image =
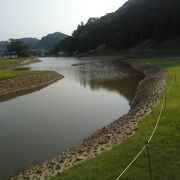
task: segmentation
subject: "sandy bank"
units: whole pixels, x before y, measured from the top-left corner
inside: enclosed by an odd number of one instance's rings
[[[43,72],[41,73],[29,75],[20,76],[18,77],[0,81],[0,102],[3,101],[22,95],[33,92],[42,88],[50,84],[55,82],[60,79],[64,77],[55,72]]]
[[[132,63],[131,66],[136,69],[144,73],[145,77],[139,84],[136,91],[135,95],[130,104],[132,109],[125,115],[121,117],[107,126],[100,129],[93,135],[87,139],[86,139],[80,144],[75,146],[63,153],[52,159],[38,165],[36,165],[23,172],[22,172],[12,179],[48,179],[48,177],[53,176],[60,172],[73,166],[81,161],[86,160],[92,158],[122,142],[127,138],[135,133],[137,126],[138,121],[152,110],[153,106],[159,102],[160,98],[165,86],[166,71],[151,65],[138,65]]]

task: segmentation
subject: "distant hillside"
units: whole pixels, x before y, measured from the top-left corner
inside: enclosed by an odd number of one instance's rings
[[[177,39],[180,35],[180,0],[129,0],[120,8],[116,12],[108,14],[100,18],[90,18],[84,26],[82,22],[78,27],[73,33],[71,38],[70,36],[61,42],[60,49],[66,52],[86,52],[92,49],[95,49],[100,46],[103,45],[114,48],[121,49],[126,49],[135,46],[145,40],[151,39],[157,43],[171,39]]]
[[[52,34],[49,34],[41,39],[38,44],[38,48],[41,49],[50,50],[54,45],[56,43],[62,40],[66,37],[68,36],[64,34],[59,32],[56,32]]]
[[[0,41],[0,50],[5,50],[8,43],[8,41]]]
[[[38,46],[38,44],[40,40],[35,38],[21,38],[21,39],[24,43],[25,44],[31,49],[36,49]]]
[[[64,34],[59,32],[56,32],[52,34],[48,34],[48,35],[41,38],[41,40],[40,40],[36,38],[30,38],[32,37],[24,38],[19,39],[31,49],[38,49],[51,50],[55,43],[56,43],[62,40],[66,37],[68,36]],[[8,43],[8,41],[0,41],[0,50],[5,50]]]

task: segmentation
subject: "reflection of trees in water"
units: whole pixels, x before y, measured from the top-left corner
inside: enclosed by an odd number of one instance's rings
[[[128,65],[120,63],[116,63],[112,62],[108,63],[101,63],[97,63],[87,64],[76,68],[76,76],[83,87],[89,86],[92,90],[104,89],[110,91],[115,91],[122,95],[129,100],[131,100],[133,96],[138,83],[141,78],[142,78],[138,72],[133,69]]]
[[[101,80],[108,79],[120,79],[128,76],[135,72],[130,66],[125,64],[112,62],[106,63],[108,62],[96,62],[98,63],[86,64],[84,65],[79,67],[79,71],[80,75],[85,76],[86,80],[91,79],[103,79]]]
[[[131,77],[127,77],[127,78],[120,79],[104,80],[90,80],[89,83],[90,88],[94,90],[101,89],[105,89],[109,91],[115,91],[119,93],[119,94],[123,96],[130,101],[133,97],[138,83],[140,79],[140,78]]]

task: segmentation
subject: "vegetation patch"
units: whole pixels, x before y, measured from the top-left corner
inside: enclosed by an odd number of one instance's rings
[[[10,70],[2,71],[0,69],[0,80],[3,80],[17,77],[26,75],[39,74],[45,73],[48,71],[8,71]]]
[[[12,66],[18,65],[24,61],[23,59],[18,59],[14,60],[13,58],[13,60],[9,59],[0,59],[0,69],[4,69],[9,67]]]
[[[9,59],[4,59],[0,58],[0,70],[2,70],[12,68],[16,66],[23,65],[39,61],[34,57],[27,57],[29,58],[25,58]]]
[[[23,58],[13,59],[0,59],[0,80],[6,80],[4,79],[14,78],[19,76],[35,74],[39,73],[43,73],[47,71],[24,71],[20,70],[14,71],[13,68],[17,66],[26,64],[38,61],[35,59],[37,58],[31,57],[27,58]]]

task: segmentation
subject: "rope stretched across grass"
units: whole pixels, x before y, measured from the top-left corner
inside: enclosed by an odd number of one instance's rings
[[[138,153],[128,165],[116,179],[116,180],[121,179],[119,178],[123,176],[123,175],[136,160],[142,153],[146,148],[147,145],[148,144],[150,143],[154,135],[154,132],[155,134],[157,128],[162,115],[163,110],[165,105],[166,93],[169,92],[169,91],[172,87],[173,83],[175,79],[175,75],[173,79],[172,77],[172,80],[169,87],[168,87],[167,91],[165,90],[163,97],[162,103],[159,115],[158,117],[154,128],[149,139],[150,140],[148,140],[146,145],[144,145],[140,151]]]

